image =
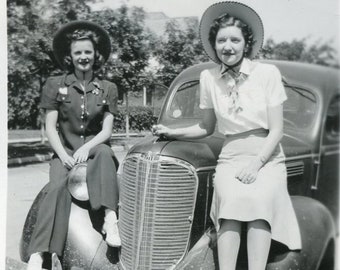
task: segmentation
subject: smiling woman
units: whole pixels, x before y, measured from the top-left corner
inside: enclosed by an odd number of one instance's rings
[[[94,59],[94,55],[95,53],[93,45],[91,41],[89,40],[78,40],[80,41],[76,41],[72,42],[71,47],[71,53],[70,53],[73,65],[76,73],[83,72],[87,72],[91,70],[95,60]]]
[[[154,126],[154,134],[173,139],[194,139],[209,136],[214,132],[216,122],[219,132],[226,136],[217,161],[210,215],[217,232],[219,270],[236,269],[241,239],[242,226],[247,228],[247,245],[249,269],[264,270],[266,266],[272,239],[295,251],[301,249],[301,238],[296,216],[287,189],[287,173],[284,153],[280,142],[283,134],[283,102],[287,99],[280,72],[276,66],[252,61],[259,51],[263,42],[264,32],[261,19],[253,9],[241,3],[231,1],[218,3],[209,7],[202,16],[200,27],[200,35],[203,47],[210,58],[220,65],[202,71],[200,77],[200,106],[203,116],[199,123],[188,127],[176,128],[160,125]]]
[[[121,243],[117,225],[118,193],[116,170],[118,163],[110,146],[113,123],[113,115],[116,111],[117,91],[115,84],[107,81],[99,80],[94,73],[110,55],[110,40],[105,30],[100,26],[90,22],[82,21],[75,21],[64,26],[56,33],[53,43],[54,54],[61,67],[68,71],[65,75],[49,78],[44,86],[41,99],[41,106],[46,112],[46,133],[50,144],[54,151],[54,155],[51,160],[50,181],[46,189],[46,195],[42,202],[37,215],[37,219],[28,250],[30,256],[28,270],[37,270],[42,268],[44,252],[52,254],[52,260],[62,255],[68,230],[68,223],[72,198],[67,188],[69,179],[76,168],[80,166],[87,168],[82,176],[88,191],[88,199],[93,210],[103,209],[105,214],[102,226],[102,232],[108,245],[114,247],[119,247]]]

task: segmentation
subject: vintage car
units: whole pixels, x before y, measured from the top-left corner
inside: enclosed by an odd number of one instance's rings
[[[87,202],[74,198],[69,225],[69,230],[64,254],[61,260],[64,269],[75,267],[82,269],[124,269],[128,270],[179,269],[218,269],[216,249],[216,234],[209,216],[216,162],[224,139],[222,134],[216,133],[204,139],[183,141],[151,136],[145,138],[131,148],[128,152],[118,171],[120,180],[120,198],[119,222],[122,246],[119,250],[108,248],[98,228],[103,213],[90,212]],[[314,65],[281,61],[269,61],[277,66],[281,71],[288,99],[284,104],[284,135],[282,143],[285,154],[288,173],[288,187],[298,219],[302,237],[303,246],[301,251],[290,251],[284,246],[273,241],[268,261],[267,269],[298,269],[307,270],[336,269],[336,246],[339,230],[338,216],[339,212],[339,147],[340,83],[338,70]],[[172,83],[165,99],[159,118],[159,123],[173,127],[181,127],[191,125],[199,121],[202,113],[199,107],[199,76],[201,71],[216,64],[208,62],[196,65],[184,70]],[[21,245],[21,255],[23,262],[28,260],[27,249],[40,200],[45,196],[43,190],[37,197],[28,215],[23,233]],[[238,259],[238,269],[247,269],[246,249],[241,245],[240,255]]]

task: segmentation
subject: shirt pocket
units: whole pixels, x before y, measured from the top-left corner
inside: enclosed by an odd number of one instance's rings
[[[58,93],[57,97],[57,101],[61,103],[71,103],[71,99],[69,94],[62,94]]]
[[[107,99],[109,98],[102,97],[98,97],[97,100],[97,106],[105,106],[110,104],[109,100]]]

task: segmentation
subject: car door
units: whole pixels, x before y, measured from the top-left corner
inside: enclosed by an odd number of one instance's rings
[[[316,182],[313,187],[314,191],[314,197],[326,205],[331,212],[337,224],[337,229],[339,226],[338,218],[339,212],[339,150],[340,136],[339,129],[340,121],[339,117],[340,113],[340,96],[338,93],[330,102],[326,112],[323,130],[320,143],[320,156]]]

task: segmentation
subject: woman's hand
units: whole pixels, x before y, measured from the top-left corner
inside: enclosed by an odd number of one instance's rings
[[[153,125],[152,127],[152,131],[153,135],[159,136],[163,136],[162,135],[167,137],[171,137],[171,131],[173,131],[169,128],[163,125],[159,124],[160,125]]]
[[[256,158],[249,163],[249,164],[242,168],[236,173],[235,177],[240,181],[245,184],[250,184],[254,182],[256,180],[258,172],[262,166],[263,164],[259,158]]]
[[[62,163],[66,168],[71,169],[75,166],[76,162],[74,158],[73,157],[68,155],[69,154],[65,154],[64,156],[59,157]]]
[[[88,158],[89,154],[90,148],[89,148],[85,145],[81,146],[73,155],[73,157],[76,163],[79,163],[86,162]]]

